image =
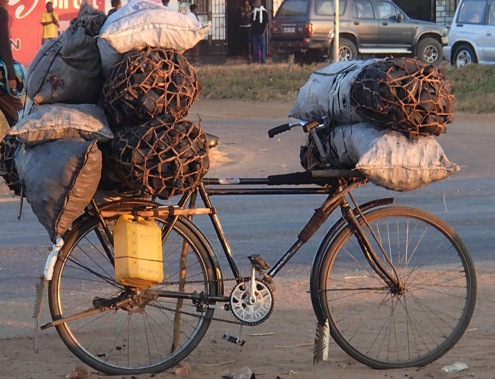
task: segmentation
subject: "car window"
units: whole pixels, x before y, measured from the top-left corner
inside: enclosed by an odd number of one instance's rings
[[[490,9],[488,15],[487,24],[490,25],[495,25],[495,3],[491,3],[490,5]]]
[[[353,4],[352,10],[351,14],[353,18],[358,19],[374,19],[375,17],[374,11],[370,0],[356,0]]]
[[[307,8],[307,0],[285,0],[281,5],[277,12],[277,16],[305,16]]]
[[[319,15],[334,15],[334,0],[316,0],[315,9],[315,13]],[[344,13],[347,0],[340,0],[339,3],[339,14],[341,17]]]
[[[460,7],[459,12],[457,19],[457,23],[478,24],[482,23],[483,19],[484,9],[485,9],[486,1],[484,0],[465,0]]]
[[[389,19],[396,18],[398,13],[397,9],[394,5],[389,2],[382,2],[378,1],[377,3],[378,17],[381,19]]]

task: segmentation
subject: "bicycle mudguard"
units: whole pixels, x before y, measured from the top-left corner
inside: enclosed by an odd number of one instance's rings
[[[313,261],[310,279],[310,295],[313,309],[318,321],[318,325],[323,325],[327,320],[321,307],[319,295],[319,283],[320,279],[319,275],[322,262],[325,257],[327,249],[337,234],[339,232],[348,224],[342,216],[341,218],[334,223],[322,240]],[[387,205],[394,203],[394,198],[383,198],[370,201],[358,206],[360,211],[364,212]],[[353,212],[357,216],[359,212],[357,208],[354,208]]]

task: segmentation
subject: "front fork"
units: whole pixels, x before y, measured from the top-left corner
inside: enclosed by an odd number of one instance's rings
[[[362,213],[360,214],[364,221],[364,226],[360,223],[356,217],[356,214],[344,198],[341,207],[343,217],[349,225],[351,225],[354,229],[354,233],[364,254],[366,257],[368,262],[373,269],[387,285],[394,294],[399,294],[404,290],[404,286],[399,277],[392,263],[387,256],[381,243],[374,233],[371,227],[367,222]],[[365,227],[368,229],[378,248],[378,252],[372,245],[365,231]],[[383,263],[383,259],[378,258],[380,254],[388,263],[389,269]]]

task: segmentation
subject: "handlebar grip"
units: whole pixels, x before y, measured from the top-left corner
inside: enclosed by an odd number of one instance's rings
[[[273,128],[268,131],[268,134],[269,138],[273,138],[276,135],[282,133],[291,129],[291,127],[289,123],[287,123]]]

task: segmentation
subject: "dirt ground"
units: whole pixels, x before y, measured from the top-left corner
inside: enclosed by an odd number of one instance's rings
[[[212,326],[199,346],[185,361],[191,366],[191,373],[180,377],[195,379],[220,379],[230,377],[246,366],[260,379],[302,379],[331,378],[360,379],[379,379],[459,378],[463,377],[493,379],[495,372],[494,358],[495,352],[493,317],[495,306],[494,271],[480,271],[479,276],[479,294],[476,312],[467,332],[457,345],[445,356],[427,367],[396,370],[374,370],[355,361],[332,342],[330,346],[329,360],[318,365],[311,364],[316,320],[311,308],[306,278],[277,280],[276,303],[274,312],[264,324],[253,328],[244,327],[243,338],[247,341],[243,348],[222,339],[224,332],[235,336],[238,330],[234,325],[216,323]],[[2,378],[37,379],[64,378],[82,364],[69,352],[53,330],[42,332],[39,342],[39,354],[33,351],[33,338],[29,336],[0,340],[0,365]],[[461,361],[468,365],[469,369],[456,373],[445,373],[441,368]],[[21,312],[32,313],[32,304],[9,304],[2,305]],[[5,326],[5,320],[1,320],[2,326],[22,329],[29,335],[30,325],[10,321]],[[132,376],[132,378],[172,378],[178,376],[168,371],[160,374]],[[89,367],[81,366],[87,369],[88,375],[80,378],[125,378],[121,376],[107,376],[93,372]]]
[[[495,375],[495,329],[492,316],[495,312],[495,270],[484,266],[478,268],[478,300],[476,310],[468,331],[456,346],[446,355],[436,362],[424,368],[378,371],[357,363],[332,342],[330,348],[329,360],[318,365],[313,365],[312,358],[316,319],[313,313],[308,292],[308,272],[301,271],[290,277],[286,276],[276,282],[275,309],[270,318],[263,324],[254,328],[244,328],[243,335],[247,341],[243,348],[222,339],[224,332],[234,335],[238,332],[237,327],[227,324],[213,324],[200,345],[185,361],[191,366],[191,373],[180,376],[192,379],[219,379],[232,376],[246,366],[260,379],[310,379],[317,378],[376,379],[464,378],[493,379]],[[33,347],[33,323],[29,317],[32,313],[33,305],[32,301],[14,300],[4,300],[0,312],[0,378],[38,379],[67,378],[81,364],[66,348],[54,330],[42,331],[39,342],[39,352],[35,353]],[[256,105],[254,111],[268,116],[274,113],[279,117],[287,111],[287,105]],[[457,362],[464,362],[469,368],[460,372],[446,373],[441,368]],[[235,154],[218,153],[217,159],[221,164],[235,161],[238,147],[233,146]],[[131,378],[171,378],[177,376],[169,371],[159,374],[134,376]],[[78,375],[82,378],[111,378],[84,366],[88,375]],[[480,116],[485,123],[493,120],[493,116]],[[209,108],[204,106],[205,114]],[[474,118],[473,123],[481,119]],[[114,378],[125,378],[119,375]]]

